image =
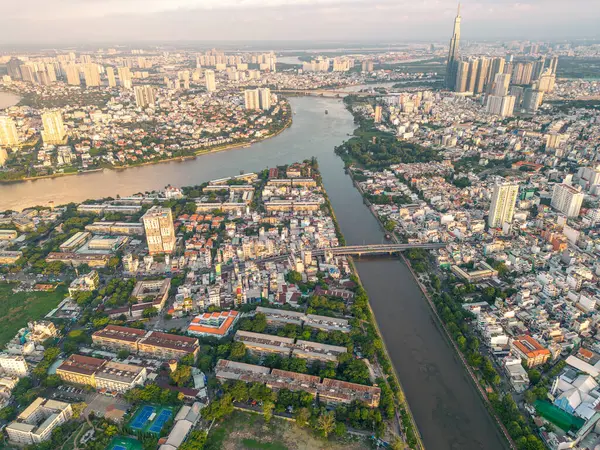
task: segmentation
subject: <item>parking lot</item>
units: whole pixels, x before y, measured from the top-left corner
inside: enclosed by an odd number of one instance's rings
[[[88,406],[84,411],[84,415],[88,415],[93,412],[97,417],[111,417],[118,421],[131,406],[123,397],[119,396],[114,397],[72,386],[65,385],[57,387],[52,396],[54,399],[67,401],[72,403],[77,402],[85,402]]]

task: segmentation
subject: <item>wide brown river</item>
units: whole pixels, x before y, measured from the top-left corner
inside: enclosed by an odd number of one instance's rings
[[[291,99],[294,123],[290,128],[277,137],[245,148],[205,155],[191,161],[166,163],[117,171],[107,171],[84,175],[0,185],[0,209],[20,209],[34,205],[47,205],[51,200],[58,204],[108,196],[125,195],[161,188],[168,184],[179,186],[199,184],[208,180],[290,163],[314,156],[318,159],[325,186],[348,244],[382,243],[383,233],[344,171],[343,164],[333,151],[354,129],[353,119],[340,100],[304,97]],[[358,271],[370,297],[374,311],[427,450],[498,450],[507,448],[466,373],[436,324],[430,311],[407,267],[397,259],[362,259],[357,262]]]

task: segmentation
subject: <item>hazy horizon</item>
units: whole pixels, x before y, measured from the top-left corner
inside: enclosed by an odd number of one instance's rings
[[[4,6],[0,22],[0,41],[4,47],[28,45],[40,46],[162,42],[243,41],[275,42],[280,41],[384,42],[389,41],[444,41],[450,38],[457,2],[453,0],[297,0],[222,0],[217,3],[213,0],[31,0],[27,2],[12,1]],[[600,2],[586,0],[525,0],[518,2],[504,0],[462,1],[462,40],[540,40],[599,39]]]

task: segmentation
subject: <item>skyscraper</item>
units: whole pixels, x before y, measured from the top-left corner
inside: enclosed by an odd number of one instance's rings
[[[81,81],[80,79],[79,68],[77,65],[73,64],[67,64],[65,70],[68,85],[80,85]]]
[[[212,92],[216,91],[216,87],[215,72],[212,70],[205,70],[205,79],[207,92]]]
[[[382,119],[382,107],[381,105],[377,105],[375,106],[374,115],[374,123],[381,123]]]
[[[564,183],[555,185],[552,196],[551,206],[567,216],[568,217],[578,217],[584,198],[584,194],[579,190],[582,188],[576,188],[570,185]]]
[[[166,253],[168,254],[173,253],[175,249],[176,239],[171,209],[155,206],[148,210],[142,218],[144,225],[150,255]]]
[[[475,92],[476,81],[479,65],[479,59],[471,59],[469,62],[468,78],[466,91],[471,92]]]
[[[469,63],[466,61],[456,61],[455,65],[456,67],[454,90],[457,92],[466,92],[467,88],[468,77],[469,71]]]
[[[129,68],[130,67],[119,67],[118,70],[118,74],[121,86],[126,89],[131,89],[132,87],[132,79],[131,72]]]
[[[258,91],[260,108],[263,110],[269,110],[271,107],[271,92],[269,88],[259,88]]]
[[[479,59],[479,65],[476,78],[474,90],[475,94],[484,92],[490,68],[490,60],[484,56]]]
[[[107,66],[106,71],[108,82],[108,86],[111,87],[116,87],[116,80],[115,73],[113,67],[108,67]]]
[[[93,63],[85,64],[84,69],[84,75],[86,87],[100,87],[100,75],[98,65]]]
[[[488,224],[490,228],[496,228],[500,227],[505,223],[510,223],[512,222],[515,210],[515,206],[518,195],[519,188],[517,184],[511,183],[504,183],[494,185],[488,219]]]
[[[0,116],[0,147],[8,147],[15,146],[19,144],[19,138],[17,129],[13,119],[8,116]]]
[[[42,114],[42,118],[43,130],[41,134],[44,144],[55,145],[65,144],[66,132],[60,111],[49,111]]]
[[[459,57],[460,31],[460,24],[461,20],[460,11],[460,2],[458,8],[457,15],[455,19],[453,33],[452,37],[450,41],[447,65],[446,74],[446,86],[448,89],[452,89],[456,86],[457,65]]]
[[[244,95],[244,102],[246,110],[256,110],[260,108],[259,102],[260,104],[259,94],[257,89],[253,89],[251,90],[245,90]]]
[[[139,108],[144,108],[154,104],[156,100],[156,96],[155,91],[153,87],[148,85],[142,86],[135,86],[134,91],[135,96],[136,104]]]

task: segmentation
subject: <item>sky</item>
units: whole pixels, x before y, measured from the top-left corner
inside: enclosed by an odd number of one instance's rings
[[[0,0],[0,42],[6,45],[25,44],[53,45],[58,44],[114,43],[176,41],[363,41],[375,42],[444,41],[450,37],[457,4],[456,0]],[[530,39],[556,40],[585,38],[600,39],[600,0],[464,0],[461,7],[463,40],[497,40]]]

